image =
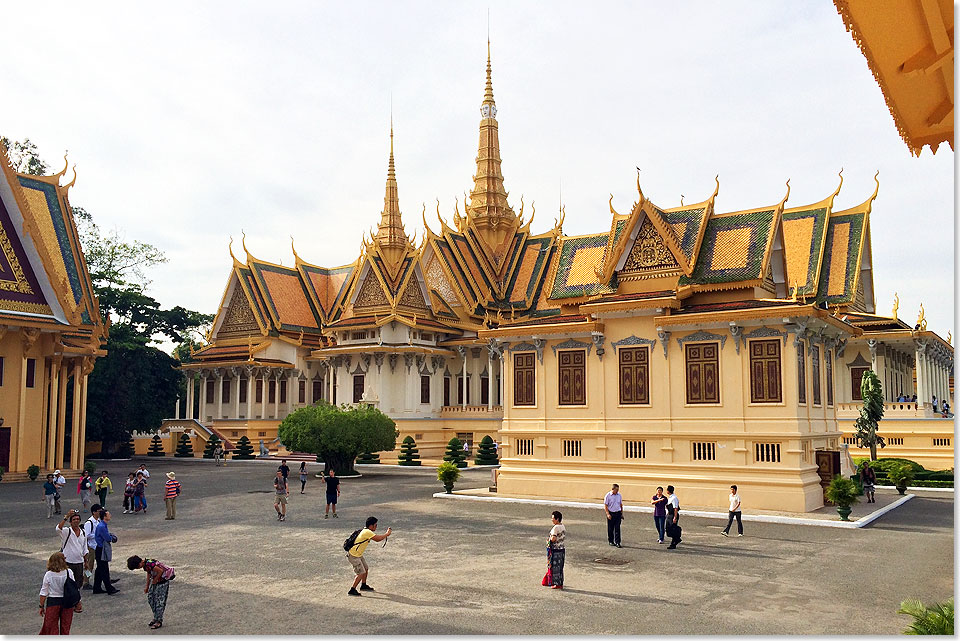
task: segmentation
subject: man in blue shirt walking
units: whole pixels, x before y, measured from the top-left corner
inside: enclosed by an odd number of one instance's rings
[[[112,543],[117,542],[117,537],[109,532],[108,526],[111,516],[109,511],[104,510],[100,521],[95,530],[96,554],[96,567],[94,581],[93,594],[113,594],[120,591],[112,585],[109,569],[109,563],[112,559]]]

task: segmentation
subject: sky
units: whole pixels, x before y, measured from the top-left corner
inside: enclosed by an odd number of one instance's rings
[[[718,213],[778,203],[791,180],[789,207],[820,201],[836,189],[842,167],[844,182],[834,212],[869,199],[879,170],[880,190],[870,218],[877,313],[889,314],[897,291],[901,319],[913,325],[922,301],[930,328],[945,337],[954,323],[954,154],[946,145],[913,158],[897,133],[878,86],[832,3],[708,2],[658,3],[498,2],[253,3],[233,2],[98,3],[15,3],[5,8],[5,35],[0,41],[0,135],[32,140],[57,172],[65,149],[79,173],[70,202],[89,211],[100,226],[161,248],[170,261],[151,270],[151,294],[163,304],[215,313],[232,266],[228,244],[242,261],[241,234],[256,258],[292,266],[291,235],[303,260],[328,267],[352,262],[359,255],[362,234],[378,223],[383,205],[392,108],[401,211],[409,234],[423,232],[422,210],[436,232],[437,208],[447,221],[473,184],[489,30],[505,184],[516,212],[522,198],[538,210],[533,232],[549,229],[563,203],[566,235],[608,230],[610,194],[617,212],[627,213],[636,199],[636,167],[645,196],[664,208],[709,198],[719,175]]]

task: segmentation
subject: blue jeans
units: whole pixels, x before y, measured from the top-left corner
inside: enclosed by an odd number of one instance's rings
[[[658,532],[658,540],[663,541],[665,534],[665,526],[666,516],[654,516],[655,525]]]
[[[139,511],[147,508],[147,504],[144,496],[134,495],[133,499],[135,511]]]

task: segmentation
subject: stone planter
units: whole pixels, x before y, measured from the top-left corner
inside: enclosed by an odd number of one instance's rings
[[[448,494],[452,494],[452,492],[454,485],[453,483],[444,483],[445,492]]]
[[[896,488],[900,495],[905,495],[905,490],[906,492],[907,486],[905,485],[897,485]]]
[[[837,511],[842,521],[850,521],[849,516],[852,512],[852,508],[848,506],[838,506]]]

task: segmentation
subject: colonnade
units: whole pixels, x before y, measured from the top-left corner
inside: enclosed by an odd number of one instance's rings
[[[942,399],[949,398],[949,378],[953,369],[953,355],[952,350],[946,348],[939,343],[931,340],[915,339],[916,355],[917,394],[919,402],[931,404],[935,395],[938,402],[938,410]]]
[[[88,376],[93,371],[94,359],[88,356],[66,356],[61,354],[44,359],[44,370],[42,374],[44,385],[43,438],[41,442],[41,459],[46,469],[82,469],[85,453]],[[69,458],[66,458],[66,429],[68,411],[70,415],[71,443]],[[73,389],[71,406],[67,407],[67,390],[72,381]],[[22,394],[26,391],[26,364],[24,364],[24,375],[21,380]]]

